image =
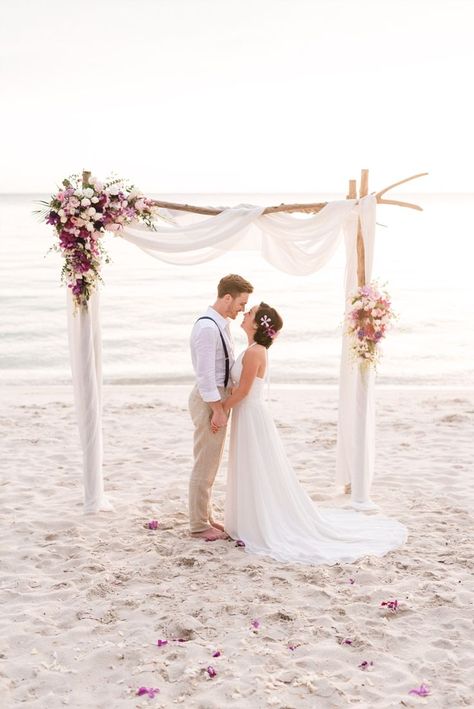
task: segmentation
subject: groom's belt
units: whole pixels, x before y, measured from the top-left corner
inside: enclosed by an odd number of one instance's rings
[[[209,316],[203,316],[197,319],[199,320],[208,319],[215,323],[215,324],[218,329],[222,344],[224,352],[225,358],[225,373],[224,386],[226,389],[229,381],[230,368],[229,361],[229,356],[227,347],[222,333],[218,324],[214,319]]]

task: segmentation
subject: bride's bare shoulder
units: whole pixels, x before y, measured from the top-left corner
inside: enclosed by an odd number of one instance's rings
[[[258,360],[265,359],[266,353],[266,348],[262,345],[256,343],[249,347],[245,353],[245,357],[249,360]]]

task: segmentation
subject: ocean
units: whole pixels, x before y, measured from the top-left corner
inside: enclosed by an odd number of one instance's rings
[[[343,310],[344,245],[321,272],[305,277],[285,275],[266,263],[256,251],[233,251],[213,261],[195,266],[174,266],[158,261],[116,236],[109,235],[104,242],[113,262],[103,268],[104,284],[101,288],[104,382],[110,384],[192,383],[193,377],[188,345],[192,323],[215,298],[215,288],[221,276],[231,272],[240,273],[256,286],[249,304],[265,300],[281,312],[285,327],[271,350],[271,382],[296,386],[337,385]],[[473,286],[474,238],[471,213],[474,202],[474,194],[410,194],[400,198],[420,204],[424,212],[387,206],[378,208],[374,274],[381,283],[386,283],[399,318],[383,344],[383,358],[377,371],[380,386],[474,387],[474,290]],[[70,383],[66,317],[66,289],[60,285],[61,258],[57,253],[46,253],[54,240],[52,228],[42,224],[32,212],[46,195],[0,195],[0,225],[1,233],[0,288],[2,307],[0,362],[0,383],[14,385],[49,385]],[[272,204],[340,199],[342,195],[276,194],[255,195],[230,194],[208,195],[177,194],[159,196],[172,201],[211,205]],[[237,352],[247,343],[237,322],[232,326]]]

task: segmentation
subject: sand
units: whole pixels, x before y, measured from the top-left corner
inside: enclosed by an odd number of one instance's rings
[[[472,514],[474,498],[472,424],[474,416],[474,392],[418,389],[378,390],[376,475],[372,496],[384,513],[400,519],[410,529],[407,545],[380,559],[367,557],[354,564],[323,567],[288,565],[252,556],[232,542],[205,543],[188,537],[186,504],[191,455],[191,426],[187,413],[188,387],[108,387],[104,394],[105,460],[106,487],[116,511],[92,516],[82,515],[81,456],[69,388],[6,389],[2,390],[1,417],[2,453],[1,506],[2,538],[0,642],[0,693],[4,707],[167,707],[178,705],[208,709],[374,707],[474,707],[474,636]],[[337,393],[335,389],[285,389],[274,386],[270,403],[287,450],[301,481],[318,505],[344,504],[346,497],[333,497]],[[222,510],[226,478],[222,469],[215,486],[215,505]],[[424,682],[431,690],[428,698],[408,694]],[[135,695],[141,686],[161,689],[155,697]],[[152,518],[161,523],[155,532],[144,527]],[[388,600],[398,600],[398,611],[380,605]],[[158,648],[157,639],[169,641]]]

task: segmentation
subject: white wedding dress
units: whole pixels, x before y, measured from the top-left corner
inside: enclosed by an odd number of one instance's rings
[[[231,537],[242,540],[250,553],[271,556],[278,561],[311,564],[333,564],[353,561],[365,555],[381,556],[404,543],[408,534],[406,528],[398,521],[380,516],[370,516],[351,510],[318,508],[300,484],[287,458],[275,425],[264,398],[265,380],[256,378],[247,397],[234,407],[232,414],[225,510],[225,528]],[[240,380],[244,352],[237,359],[232,369],[232,378],[236,386]]]

